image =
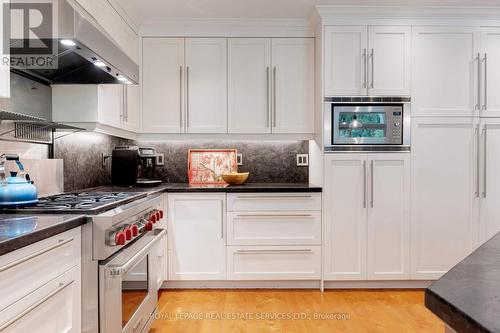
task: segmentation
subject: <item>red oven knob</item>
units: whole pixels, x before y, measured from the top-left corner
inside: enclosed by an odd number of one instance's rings
[[[161,219],[163,219],[164,214],[163,210],[159,210],[160,218]]]
[[[131,240],[132,238],[132,230],[128,227],[126,227],[123,231],[125,234],[126,240]]]
[[[117,232],[115,235],[115,244],[118,245],[125,245],[126,239],[126,237],[125,233],[121,232]]]
[[[160,212],[158,209],[155,213],[155,215],[158,222],[161,218],[160,216]]]
[[[156,223],[157,221],[157,219],[156,214],[152,213],[154,214],[151,214],[149,218],[149,222]]]
[[[132,232],[132,236],[134,237],[138,236],[139,229],[137,225],[136,226],[135,224],[130,227],[130,228]]]
[[[150,231],[153,230],[153,222],[147,222],[145,227],[146,229],[146,231]]]

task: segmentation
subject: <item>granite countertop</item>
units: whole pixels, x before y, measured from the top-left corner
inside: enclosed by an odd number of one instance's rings
[[[322,188],[308,183],[247,183],[240,185],[190,185],[186,183],[166,183],[153,187],[132,187],[110,186],[100,186],[91,190],[108,191],[113,191],[120,192],[124,191],[143,192],[147,192],[149,195],[158,193],[171,192],[209,192],[240,193],[262,193],[279,192],[283,193],[290,192],[322,192]],[[92,189],[86,189],[87,191]]]
[[[39,215],[17,214],[0,214],[0,255],[2,255],[15,250],[50,237],[82,225],[86,223],[87,219],[84,215],[49,215],[45,214]]]
[[[477,332],[500,332],[500,233],[488,241],[426,289],[425,294],[425,303],[427,307],[450,327],[460,333]]]

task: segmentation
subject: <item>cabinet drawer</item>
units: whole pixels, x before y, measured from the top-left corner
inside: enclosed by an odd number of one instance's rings
[[[271,211],[310,210],[321,210],[321,193],[260,193],[238,194],[231,193],[233,194],[228,194],[228,211]]]
[[[255,247],[247,246],[243,247],[239,246],[227,246],[227,258],[228,280],[306,280],[319,279],[321,274],[321,246],[263,246]]]
[[[23,333],[27,332],[48,333],[77,333],[81,332],[81,266],[77,265],[62,275],[57,277],[8,307],[0,311],[0,331],[7,333]]]
[[[4,309],[8,306],[80,263],[80,256],[81,248],[80,244],[81,232],[79,227],[78,227],[36,243],[4,255],[0,257],[0,290],[9,290],[8,294],[4,292],[0,298],[0,310]]]
[[[227,216],[227,245],[321,245],[321,211],[309,211],[299,212],[295,211],[293,212],[257,212],[253,213],[229,212]]]

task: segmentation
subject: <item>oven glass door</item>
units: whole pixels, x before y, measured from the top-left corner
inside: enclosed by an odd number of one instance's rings
[[[122,301],[121,308],[122,306],[122,329],[126,326],[135,313],[139,310],[141,305],[147,298],[149,294],[149,282],[151,278],[149,268],[149,254],[140,261],[122,277],[121,285]]]
[[[332,144],[360,145],[367,144],[402,144],[401,136],[395,140],[394,130],[395,122],[394,117],[402,117],[402,106],[386,105],[333,105],[333,133]]]

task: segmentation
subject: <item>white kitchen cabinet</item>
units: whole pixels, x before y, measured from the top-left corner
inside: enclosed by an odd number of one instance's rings
[[[123,89],[122,94],[124,94],[124,108],[122,111],[122,124],[121,126],[125,129],[133,132],[137,132],[139,128],[140,101],[140,85],[123,85],[122,88]]]
[[[345,95],[350,96],[363,95],[367,94],[366,90],[367,86],[367,49],[368,39],[366,26],[329,26],[324,28],[324,92],[325,96],[340,96]]]
[[[90,85],[86,84],[69,84],[67,85],[54,85],[52,88],[52,116],[53,120],[58,122],[79,124],[83,126],[90,126],[90,124],[97,126],[104,125],[115,129],[133,132],[137,130],[138,94],[137,88],[131,86],[115,84]]]
[[[186,119],[185,124],[187,133],[227,133],[227,47],[225,38],[187,38],[185,41],[185,74],[186,98],[185,109]]]
[[[139,46],[139,40],[137,35],[134,30],[130,27],[128,23],[121,19],[120,26],[120,38],[119,43],[122,48],[125,52],[131,59],[137,63],[139,63],[139,54],[138,50]]]
[[[206,194],[194,193],[184,194],[168,193],[168,248],[169,280],[226,280],[225,216],[225,194]]]
[[[481,50],[480,54],[481,68],[480,77],[479,75],[480,98],[481,116],[486,117],[500,117],[500,97],[497,92],[500,88],[500,28],[481,28]]]
[[[409,278],[410,255],[409,257],[410,240],[410,154],[396,154],[392,153],[382,154],[368,154],[368,178],[371,182],[367,185],[369,192],[368,208],[367,243],[367,278],[371,280],[397,279],[404,280]]]
[[[114,85],[108,84],[106,85],[98,85],[98,122],[107,125],[115,127],[120,127],[123,115],[122,111],[124,107],[123,92],[123,85]]]
[[[400,280],[409,278],[409,226],[410,180],[410,154],[331,154],[325,157],[324,254],[324,280]]]
[[[321,278],[321,246],[261,246],[257,247],[253,246],[227,246],[227,257],[228,279],[231,280],[316,280]]]
[[[99,24],[103,27],[104,30],[119,46],[120,42],[121,28],[122,20],[120,16],[113,7],[107,0],[95,0],[98,1],[98,8],[95,18]]]
[[[272,105],[272,133],[314,133],[314,74],[315,70],[314,61],[314,39],[308,38],[272,38],[272,74],[273,88],[272,94],[273,98]]]
[[[498,172],[500,168],[500,154],[498,154],[498,147],[500,147],[500,118],[489,118],[481,120],[479,149],[480,153],[480,158],[478,166],[479,170],[478,184],[477,185],[478,196],[480,200],[480,232],[478,245],[483,243],[500,231],[500,223],[499,219],[500,213],[500,176]]]
[[[228,203],[227,204],[229,212],[260,211],[286,211],[314,211],[321,210],[321,193],[238,193],[229,193],[227,196]]]
[[[339,96],[376,95],[391,96],[410,95],[411,55],[411,28],[404,26],[327,26],[324,31],[325,55],[324,53],[325,96]]]
[[[271,72],[271,38],[228,38],[228,133],[270,133],[271,131],[270,78]]]
[[[78,227],[6,254],[0,257],[0,290],[9,290],[8,294],[4,293],[0,302],[0,331],[22,333],[26,332],[57,333],[69,332],[76,333],[81,332],[81,229]]]
[[[324,262],[323,271],[323,279],[328,280],[364,280],[367,276],[367,259],[366,252],[367,230],[367,188],[367,163],[365,154],[330,154],[325,156],[324,179],[324,219],[323,258]]]
[[[471,252],[474,238],[477,233],[477,200],[473,199],[477,196],[477,160],[478,132],[477,128],[478,120],[471,117],[455,118],[435,117],[437,118],[412,118],[412,131],[411,230],[411,279],[437,279]]]
[[[399,26],[370,26],[368,29],[368,75],[369,81],[367,82],[369,95],[388,96],[392,95],[407,96],[411,94],[410,90],[411,84],[411,27]]]
[[[184,122],[183,112],[184,107],[183,92],[184,42],[184,38],[143,38],[142,97],[142,131],[146,133],[180,133],[184,131]]]
[[[5,64],[4,59],[7,59],[8,54],[7,50],[3,50],[4,42],[4,38],[10,38],[10,36],[7,36],[7,32],[3,28],[3,24],[0,24],[0,54],[1,58],[0,67],[0,98],[10,98],[10,68],[7,61],[7,64]],[[3,17],[3,8],[5,3],[11,3],[7,0],[2,0],[0,3],[0,17]]]
[[[479,50],[480,34],[479,28],[467,27],[440,27],[427,26],[423,27],[413,27],[412,46],[413,53],[412,90],[412,116],[479,116],[478,75],[478,69],[477,58]]]

